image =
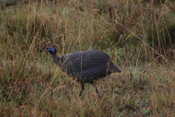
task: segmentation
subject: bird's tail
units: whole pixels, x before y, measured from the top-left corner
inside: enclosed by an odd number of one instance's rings
[[[115,64],[111,63],[109,67],[109,71],[112,73],[117,72],[121,72],[121,69],[116,66]]]

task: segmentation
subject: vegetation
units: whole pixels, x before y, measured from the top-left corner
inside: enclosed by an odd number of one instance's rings
[[[57,117],[61,116],[66,117],[143,117],[175,117],[175,65],[173,60],[175,59],[175,3],[171,0],[157,0],[157,2],[153,2],[145,0],[82,0],[50,0],[36,1],[32,0],[29,2],[16,3],[15,5],[2,5],[0,13],[0,117],[29,117],[33,116],[42,117]],[[109,54],[113,59],[114,63],[119,64],[123,71],[121,74],[113,74],[102,80],[97,82],[97,86],[101,93],[102,97],[98,98],[93,87],[89,86],[82,97],[78,96],[80,90],[80,86],[57,67],[55,66],[50,57],[44,48],[52,44],[58,48],[60,55],[71,52],[95,48],[103,51]]]

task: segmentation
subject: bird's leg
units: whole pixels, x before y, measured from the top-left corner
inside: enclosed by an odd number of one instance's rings
[[[95,83],[94,85],[93,85],[95,89],[98,96],[98,97],[102,97],[101,96]]]
[[[81,90],[79,96],[81,96],[84,90],[84,83],[80,82],[81,86]]]

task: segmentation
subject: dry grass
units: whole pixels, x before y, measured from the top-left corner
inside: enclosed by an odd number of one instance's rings
[[[110,0],[107,2],[104,0],[91,0],[87,1],[71,0],[57,0],[58,4],[54,4],[47,1],[42,3],[31,2],[26,4],[19,4],[2,9],[0,15],[0,106],[0,116],[3,117],[29,117],[33,116],[40,117],[57,117],[61,116],[66,117],[147,117],[175,117],[175,65],[172,61],[174,56],[173,38],[174,34],[174,13],[173,3],[169,1],[158,4],[145,3],[140,0],[134,2],[130,0]],[[65,53],[94,48],[104,51],[110,55],[115,63],[122,67],[123,72],[120,74],[113,74],[107,77],[103,80],[96,82],[102,96],[98,98],[93,87],[89,85],[86,86],[86,90],[81,98],[78,95],[80,90],[80,86],[68,76],[60,71],[58,67],[52,63],[50,56],[45,52],[43,48],[51,44],[57,47],[60,55]]]

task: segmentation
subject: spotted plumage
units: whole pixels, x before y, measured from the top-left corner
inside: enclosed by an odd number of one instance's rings
[[[117,66],[113,64],[110,57],[105,53],[101,51],[97,50],[93,50],[81,51],[68,54],[61,56],[56,56],[57,50],[56,48],[47,48],[48,52],[51,54],[54,61],[62,70],[62,71],[66,72],[69,76],[74,77],[77,81],[81,83],[82,89],[80,92],[80,94],[81,96],[84,89],[84,83],[89,83],[93,84],[94,81],[99,79],[103,78],[108,75],[115,72],[121,72],[121,71]],[[97,93],[98,93],[97,87],[96,89]]]

